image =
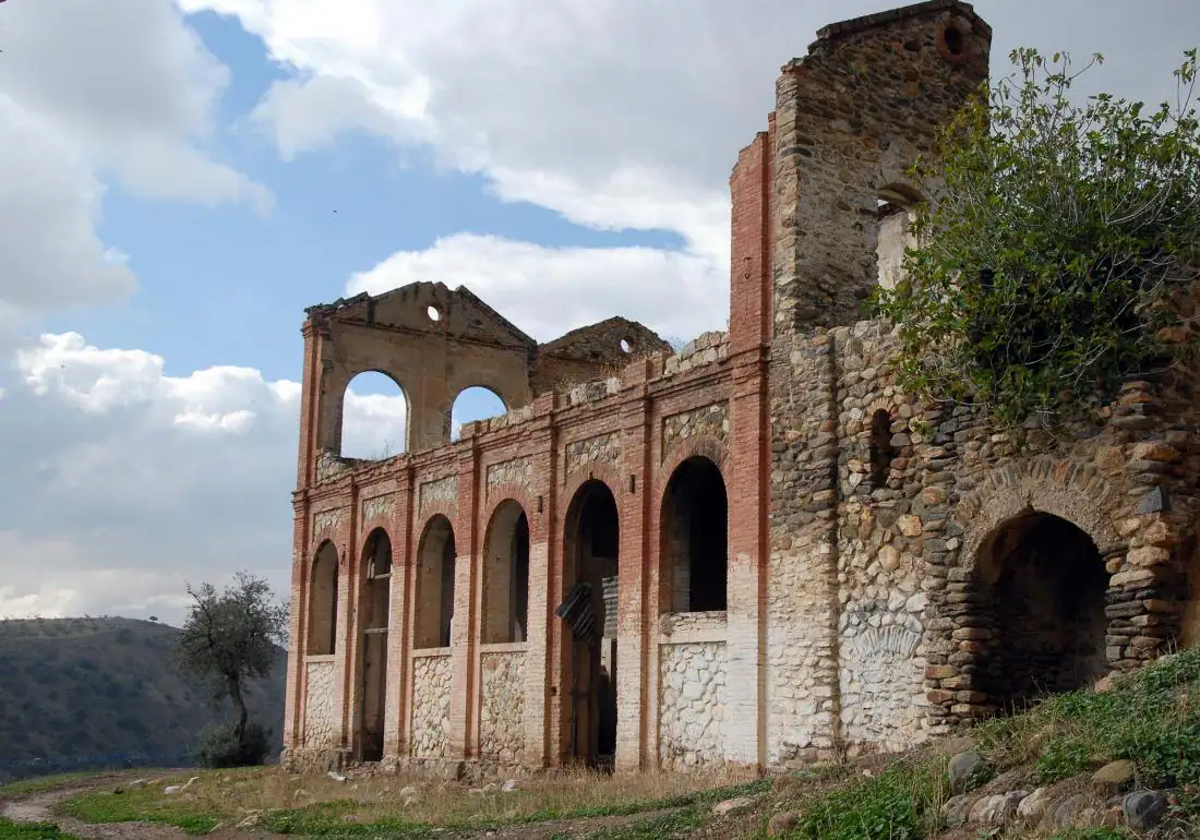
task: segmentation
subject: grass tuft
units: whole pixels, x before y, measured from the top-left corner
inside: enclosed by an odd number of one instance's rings
[[[0,840],[80,840],[77,836],[63,832],[55,825],[48,823],[15,823],[0,816]]]

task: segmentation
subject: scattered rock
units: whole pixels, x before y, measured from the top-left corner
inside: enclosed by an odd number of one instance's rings
[[[1051,820],[1054,827],[1063,828],[1071,828],[1075,827],[1076,820],[1086,805],[1088,799],[1082,794],[1075,794],[1060,802],[1053,810],[1051,814]]]
[[[989,774],[990,768],[978,753],[972,752],[965,752],[954,756],[950,761],[948,767],[948,778],[952,793],[964,793],[976,786]]]
[[[332,770],[327,773],[329,779],[330,778],[332,781],[339,782],[345,782],[347,777]]]
[[[164,795],[173,795],[178,793],[183,790],[183,785],[169,785],[165,787],[163,791]]]
[[[1094,686],[1094,691],[1097,693],[1106,693],[1112,691],[1115,686],[1115,680],[1114,675],[1110,674],[1098,679]]]
[[[420,789],[414,785],[408,785],[401,789],[398,795],[404,807],[409,807],[419,801],[420,795]]]
[[[953,829],[961,827],[966,823],[972,802],[971,798],[965,794],[960,794],[950,798],[942,807],[942,813],[948,827]]]
[[[1120,760],[1109,763],[1094,773],[1091,782],[1092,788],[1098,795],[1109,796],[1126,790],[1134,783],[1136,768],[1132,761],[1126,760]]]
[[[777,836],[791,830],[798,824],[798,815],[794,812],[782,812],[774,815],[768,823],[767,836],[772,837]]]
[[[1142,831],[1154,828],[1161,820],[1168,808],[1168,799],[1162,794],[1155,791],[1136,791],[1125,796],[1122,802],[1122,807],[1127,824],[1135,830]]]
[[[517,790],[517,781],[514,779],[510,779],[505,781],[501,788],[501,791],[506,793],[513,792]]]
[[[141,787],[146,785],[147,781],[144,779],[139,779],[129,782],[128,787],[132,789]]]
[[[1049,803],[1049,798],[1045,788],[1038,788],[1022,800],[1018,806],[1017,811],[1018,818],[1024,822],[1031,824],[1035,823],[1043,817]]]
[[[262,811],[255,810],[246,815],[244,818],[237,823],[236,828],[241,829],[247,829],[259,827],[262,823]]]
[[[713,808],[713,814],[717,816],[723,816],[728,814],[751,806],[754,802],[754,798],[747,796],[737,797],[717,803]]]

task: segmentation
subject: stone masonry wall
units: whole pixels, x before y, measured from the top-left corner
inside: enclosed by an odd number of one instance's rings
[[[659,750],[662,769],[686,771],[723,763],[724,747],[722,727],[726,697],[725,662],[725,642],[697,642],[693,643],[665,644],[660,646],[660,681]]]
[[[425,758],[439,758],[447,756],[450,740],[451,660],[449,654],[413,657],[413,672],[412,732],[411,739],[413,756]]]
[[[481,655],[480,754],[482,758],[506,765],[520,764],[524,757],[524,731],[525,667],[526,655],[524,651],[486,652]]]
[[[849,21],[823,29],[805,57],[787,64],[777,82],[774,127],[772,264],[773,268],[773,332],[770,365],[771,464],[769,537],[771,546],[767,587],[767,762],[772,764],[830,753],[841,738],[840,601],[845,564],[839,557],[840,532],[838,491],[840,403],[844,396],[836,372],[836,350],[829,326],[854,322],[877,279],[878,199],[883,188],[904,182],[906,167],[923,151],[987,72],[991,30],[968,10],[954,4],[934,2],[912,9]],[[962,35],[963,56],[946,56],[942,33],[953,24]]]
[[[307,679],[307,695],[305,707],[304,746],[308,748],[329,747],[337,746],[339,739],[339,718],[336,708],[336,663],[332,661],[316,661],[306,663]]]

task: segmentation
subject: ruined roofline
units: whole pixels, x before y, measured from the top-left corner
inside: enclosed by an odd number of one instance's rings
[[[973,5],[962,0],[926,0],[926,2],[917,3],[828,24],[817,31],[817,41],[810,48],[824,42],[834,41],[851,34],[882,26],[930,12],[946,9],[955,10],[974,25],[979,27],[990,40],[992,33],[992,27],[975,12]]]
[[[639,322],[628,319],[622,316],[613,316],[606,319],[590,324],[575,328],[552,340],[538,346],[539,353],[552,356],[567,349],[570,344],[579,338],[593,331],[617,325],[639,329],[654,336],[660,343],[660,350],[670,349],[670,345],[654,331]]]
[[[423,286],[431,285],[442,289],[451,294],[457,295],[478,308],[498,325],[509,331],[516,340],[531,350],[536,349],[538,345],[534,339],[502,315],[463,285],[452,290],[441,281],[415,281],[406,285],[394,288],[373,296],[367,292],[361,292],[349,298],[340,298],[329,304],[315,304],[304,309],[306,317],[310,319],[332,316],[345,309],[369,301],[380,301]]]

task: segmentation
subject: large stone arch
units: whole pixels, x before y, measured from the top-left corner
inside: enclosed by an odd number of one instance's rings
[[[932,725],[956,724],[1004,712],[1047,692],[1079,687],[1105,671],[1129,669],[1154,656],[1175,633],[1158,612],[1175,613],[1167,551],[1160,556],[1140,547],[1131,551],[1127,537],[1154,516],[1139,514],[1130,496],[1117,490],[1093,465],[1050,456],[1041,456],[1009,464],[986,475],[980,486],[960,499],[953,513],[962,537],[940,540],[939,551],[925,552],[930,579],[944,578],[944,587],[933,587],[926,612],[926,685]],[[1026,659],[1026,674],[1002,661],[1015,650]],[[1022,603],[1037,618],[1016,619],[1010,605]],[[1058,673],[1035,673],[1038,666],[1062,660]],[[1080,635],[1089,635],[1091,647],[1071,647]],[[1012,683],[1006,686],[995,674],[1004,671]],[[1030,635],[1043,632],[1030,649]],[[1038,598],[1051,600],[1040,606],[1033,604]]]

